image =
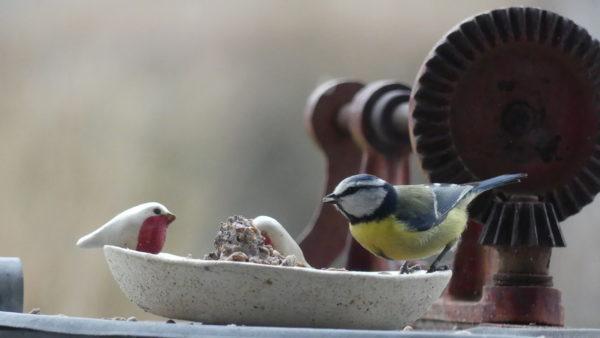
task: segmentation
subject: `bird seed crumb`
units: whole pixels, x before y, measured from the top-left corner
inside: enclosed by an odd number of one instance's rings
[[[265,238],[256,227],[252,226],[252,220],[238,215],[229,217],[226,221],[221,223],[214,241],[215,250],[204,256],[205,260],[221,260],[241,262],[247,262],[270,265],[291,266],[303,266],[294,255],[284,256],[273,248],[271,244],[267,244]]]

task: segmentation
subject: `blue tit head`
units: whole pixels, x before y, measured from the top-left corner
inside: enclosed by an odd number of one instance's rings
[[[361,174],[348,177],[341,181],[336,187],[333,192],[323,198],[323,203],[331,203],[353,224],[384,218],[394,213],[397,196],[395,190],[391,184],[373,175]]]

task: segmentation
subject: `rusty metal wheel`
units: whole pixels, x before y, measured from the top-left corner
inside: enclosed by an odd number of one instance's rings
[[[600,131],[599,127],[600,51],[599,43],[572,21],[552,12],[533,8],[508,8],[485,13],[464,21],[442,39],[424,62],[411,97],[411,127],[414,149],[420,156],[422,165],[432,181],[463,183],[506,173],[525,172],[530,175],[523,183],[502,188],[486,194],[472,204],[471,215],[487,225],[482,238],[485,245],[522,245],[565,246],[557,223],[578,212],[600,191]],[[532,223],[532,228],[523,229],[519,224]],[[519,217],[528,217],[527,221],[519,221]]]

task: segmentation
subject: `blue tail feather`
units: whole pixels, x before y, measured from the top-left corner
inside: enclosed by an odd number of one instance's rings
[[[512,183],[517,183],[521,181],[521,179],[527,177],[527,174],[523,173],[516,174],[508,174],[495,177],[485,180],[478,182],[471,183],[475,187],[471,192],[479,193]]]

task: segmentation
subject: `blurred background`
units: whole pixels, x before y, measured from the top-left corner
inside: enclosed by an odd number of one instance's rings
[[[0,256],[17,256],[23,259],[26,289],[26,311],[38,306],[43,313],[98,317],[133,316],[156,319],[128,302],[110,275],[101,251],[77,250],[74,242],[124,209],[145,201],[161,201],[179,217],[170,229],[165,252],[200,257],[210,250],[216,226],[229,215],[239,214],[251,217],[264,214],[278,218],[295,236],[306,225],[320,199],[324,170],[322,157],[305,132],[302,113],[308,95],[319,84],[332,78],[349,77],[368,81],[391,78],[412,84],[419,66],[433,45],[452,27],[467,17],[489,9],[517,5],[531,5],[553,10],[570,18],[600,38],[599,2],[510,1],[226,1],[4,1],[0,3],[0,181],[3,192],[0,196]],[[563,224],[568,248],[555,250],[552,265],[556,285],[562,290],[568,325],[600,327],[600,247],[599,207],[597,201]]]

